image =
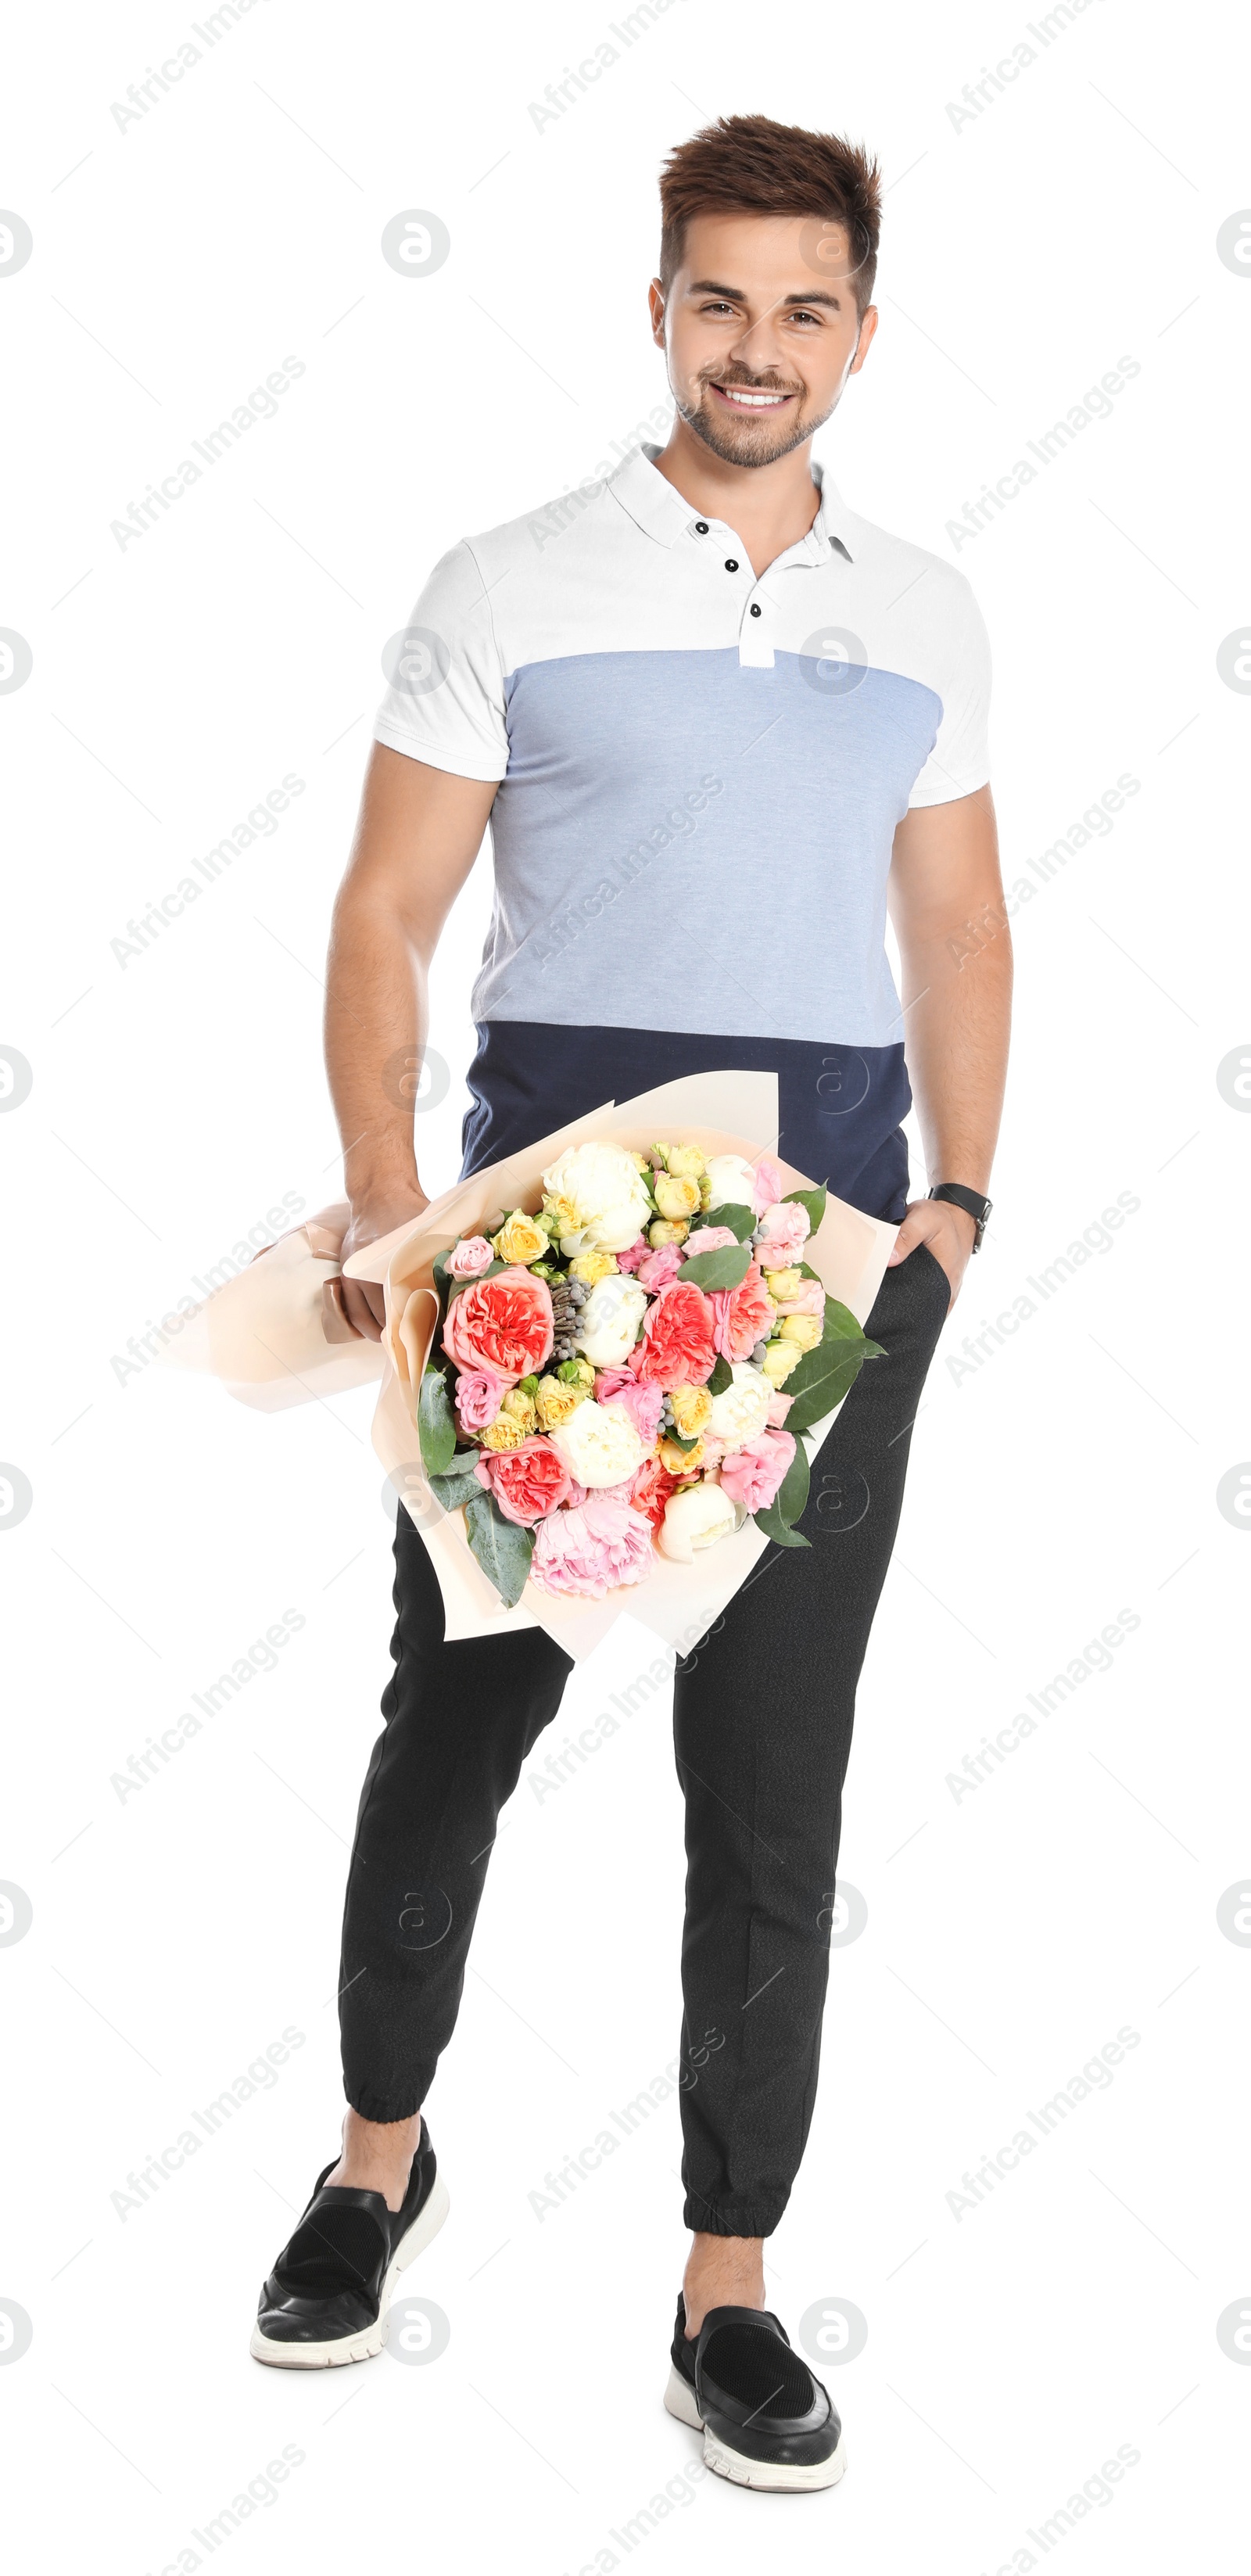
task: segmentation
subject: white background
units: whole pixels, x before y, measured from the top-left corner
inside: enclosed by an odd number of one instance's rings
[[[1216,2320],[1251,2295],[1243,2042],[1251,1951],[1219,1929],[1217,1903],[1250,1863],[1243,1685],[1229,1614],[1248,1524],[1217,1509],[1217,1482],[1251,1452],[1242,1352],[1247,1118],[1217,1087],[1217,1064],[1250,1045],[1240,853],[1248,700],[1216,667],[1249,607],[1242,495],[1251,276],[1217,257],[1218,227],[1251,199],[1233,15],[1097,0],[1042,47],[1009,7],[675,5],[541,132],[527,109],[607,32],[606,12],[259,3],[124,132],[109,110],[189,33],[176,8],[29,12],[11,28],[4,197],[35,236],[26,267],[2,278],[10,514],[0,623],[29,639],[32,676],[0,704],[12,823],[2,1041],[34,1068],[30,1098],[0,1120],[10,1241],[2,1452],[34,1490],[2,1538],[13,1671],[2,1875],[30,1895],[33,1926],[0,1957],[10,2001],[4,2294],[34,2321],[30,2351],[0,2373],[27,2518],[61,2524],[60,2564],[129,2572],[208,2563],[193,2537],[288,2444],[305,2456],[218,2548],[232,2567],[429,2566],[748,2568],[781,2545],[795,2569],[990,2571],[1039,2563],[1161,2571],[1220,2546],[1251,2389]],[[111,1363],[288,1190],[311,1212],[340,1188],[319,1044],[320,974],[389,638],[444,547],[585,477],[665,393],[645,324],[661,154],[706,117],[739,109],[851,132],[878,149],[887,179],[878,343],[818,445],[850,503],[969,572],[996,647],[995,781],[1010,881],[1126,771],[1140,792],[1019,914],[1016,1044],[990,1237],[946,1330],[915,1439],[906,1514],[862,1688],[841,1865],[869,1919],[833,1960],[821,2091],[808,2157],[770,2255],[770,2294],[794,2334],[813,2303],[854,2302],[869,2322],[864,2352],[830,2371],[852,2467],[832,2495],[767,2501],[690,2474],[699,2444],[659,2406],[682,2256],[676,2098],[542,2221],[528,2196],[671,2060],[679,2038],[680,1812],[662,1691],[553,1795],[522,1784],[494,1859],[458,2032],[430,2108],[453,2217],[407,2284],[451,2321],[441,2359],[296,2378],[247,2358],[257,2285],[337,2137],[336,1947],[347,1841],[389,1664],[389,1537],[365,1394],[266,1420],[206,1383]],[[455,1177],[486,866],[460,902],[437,963],[432,1038],[453,1083],[420,1132],[427,1188]],[[277,830],[124,965],[110,944],[289,771],[306,785]],[[1141,369],[1100,419],[958,553],[946,525],[1125,354]],[[125,548],[112,523],[292,353],[306,371],[241,444]],[[305,2036],[276,2082],[124,2218],[110,2197],[289,2025]],[[110,1780],[289,1607],[307,1624],[237,1701],[124,1800]],[[958,2217],[946,2197],[1124,2025],[1139,2043],[1029,2160]],[[968,1374],[947,1363],[1124,1191],[1141,1203],[1117,1235]],[[964,1797],[947,1781],[1126,1606],[1141,1626]],[[626,1620],[570,1686],[557,1745],[651,1660],[648,1637]],[[408,207],[441,215],[452,251],[437,274],[401,278],[379,254],[383,224]],[[1026,2537],[1123,2445],[1141,2457],[1046,2553]],[[947,107],[1023,40],[1038,57],[959,126]]]

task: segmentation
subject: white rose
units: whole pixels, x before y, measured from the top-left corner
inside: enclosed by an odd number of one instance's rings
[[[731,1384],[712,1399],[712,1410],[708,1428],[714,1437],[723,1440],[728,1448],[737,1448],[752,1440],[765,1426],[769,1407],[774,1390],[762,1370],[747,1362],[733,1365]]]
[[[580,1313],[580,1320],[572,1337],[577,1350],[597,1368],[622,1366],[633,1347],[648,1300],[646,1292],[631,1275],[616,1272],[595,1283]]]
[[[711,1157],[707,1167],[711,1191],[709,1206],[711,1211],[724,1204],[752,1207],[755,1178],[753,1167],[741,1155],[727,1153]]]
[[[608,1143],[587,1142],[566,1150],[543,1175],[543,1188],[549,1198],[565,1200],[575,1211],[575,1229],[561,1237],[561,1248],[567,1259],[583,1251],[620,1252],[636,1241],[650,1215],[647,1187],[632,1156],[622,1148]]]
[[[670,1497],[655,1540],[662,1553],[673,1561],[691,1563],[695,1554],[709,1548],[741,1527],[746,1517],[743,1507],[734,1503],[718,1484],[704,1480]]]
[[[643,1462],[646,1450],[632,1417],[623,1407],[589,1400],[579,1405],[566,1423],[557,1427],[548,1435],[574,1478],[589,1489],[605,1488],[626,1482]]]

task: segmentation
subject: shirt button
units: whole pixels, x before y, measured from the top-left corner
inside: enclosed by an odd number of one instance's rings
[[[734,573],[740,568],[737,559],[726,559],[724,568],[730,573]]]
[[[695,533],[702,535],[709,532],[709,524],[701,519],[694,523]]]
[[[752,604],[750,611],[751,616],[758,619],[762,613],[761,608],[758,604]]]

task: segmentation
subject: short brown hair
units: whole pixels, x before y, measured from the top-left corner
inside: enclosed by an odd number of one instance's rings
[[[722,117],[675,148],[663,166],[660,179],[662,221],[660,280],[666,291],[682,260],[686,226],[691,216],[712,210],[812,216],[840,222],[847,229],[858,312],[862,313],[871,298],[876,269],[881,211],[880,171],[865,150],[838,136],[782,125],[763,115]]]

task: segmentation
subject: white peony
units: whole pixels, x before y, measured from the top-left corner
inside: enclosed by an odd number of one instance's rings
[[[646,1292],[631,1275],[616,1272],[595,1283],[580,1313],[580,1319],[572,1337],[576,1348],[595,1368],[622,1366],[633,1347],[648,1300]]]
[[[574,1227],[559,1239],[566,1259],[585,1251],[622,1252],[637,1240],[651,1214],[646,1184],[631,1154],[610,1143],[586,1142],[566,1150],[543,1175],[543,1187],[548,1198],[563,1200],[574,1212]]]
[[[730,1152],[710,1158],[707,1168],[711,1191],[709,1211],[726,1204],[752,1207],[755,1178],[753,1166],[742,1156]]]
[[[714,1437],[724,1441],[728,1448],[737,1448],[752,1440],[765,1426],[774,1390],[761,1369],[747,1362],[733,1365],[731,1384],[712,1398],[712,1409],[708,1428]]]
[[[643,1462],[646,1449],[632,1417],[624,1407],[588,1400],[579,1405],[567,1422],[550,1432],[549,1438],[577,1482],[591,1490],[619,1485],[629,1479]]]
[[[681,1563],[690,1563],[698,1552],[706,1550],[741,1527],[746,1517],[745,1509],[736,1503],[714,1482],[704,1480],[671,1496],[655,1540],[664,1556]]]

